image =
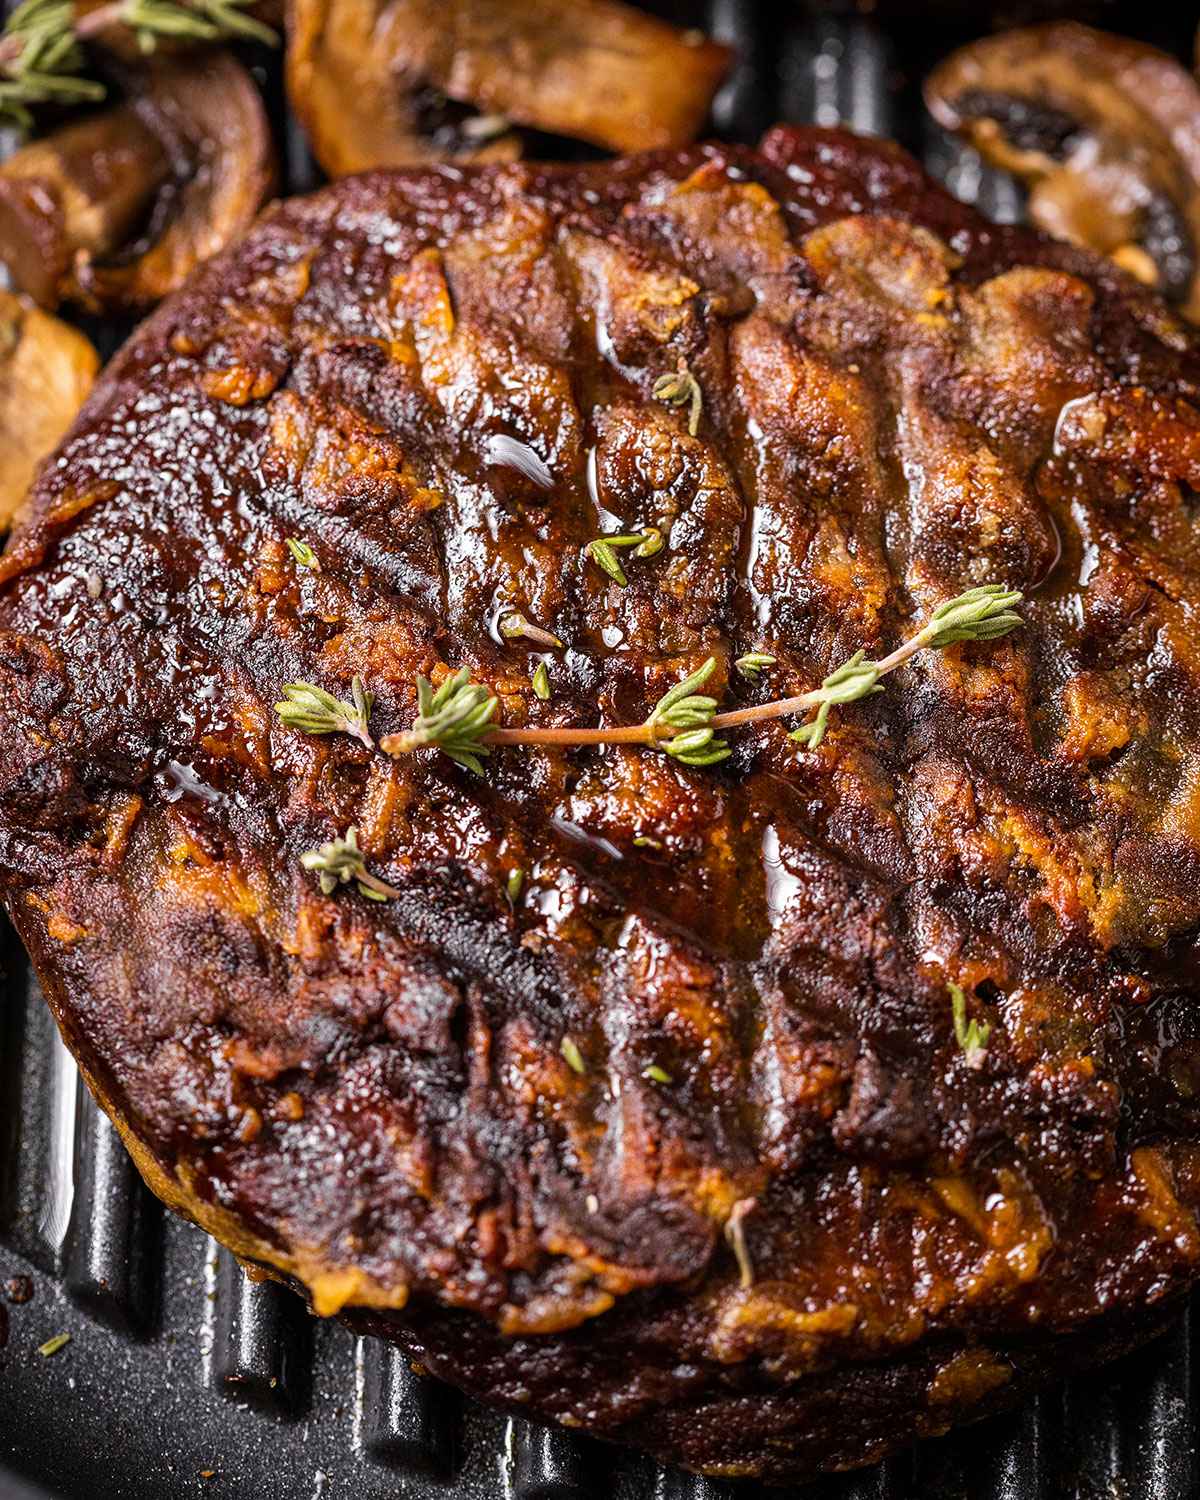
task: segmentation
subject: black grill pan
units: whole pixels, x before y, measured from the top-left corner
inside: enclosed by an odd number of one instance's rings
[[[542,1426],[496,1415],[419,1376],[392,1347],[309,1317],[299,1299],[273,1285],[248,1283],[231,1256],[198,1230],[163,1213],[143,1186],[58,1039],[18,942],[4,925],[0,990],[0,1500],[343,1500],[745,1500],[763,1489],[708,1481]],[[751,143],[774,120],[836,124],[901,139],[961,196],[1002,221],[1021,216],[1021,194],[929,123],[918,98],[920,78],[941,55],[996,23],[1069,13],[1189,55],[1196,17],[1184,6],[1001,4],[994,14],[973,0],[864,0],[861,12],[746,0],[711,0],[707,6],[658,7],[738,44],[742,62],[716,103],[715,133]],[[1191,1500],[1200,1493],[1191,1332],[1195,1310],[1144,1352],[1038,1398],[1014,1414],[923,1445],[872,1470],[790,1492],[807,1500]],[[285,111],[277,62],[263,58],[262,77],[279,136],[288,191],[302,191],[316,180],[302,137]],[[6,1300],[5,1282],[29,1277],[34,1296],[18,1306]],[[39,1345],[65,1331],[72,1341],[52,1358],[38,1356]],[[107,354],[127,330],[92,329]]]

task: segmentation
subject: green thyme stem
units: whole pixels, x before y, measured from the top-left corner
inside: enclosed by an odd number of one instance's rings
[[[716,670],[716,659],[710,657],[700,669],[666,693],[643,724],[605,728],[500,728],[491,725],[499,700],[485,688],[472,682],[466,667],[445,681],[435,696],[426,679],[418,679],[419,717],[410,730],[384,737],[380,747],[392,755],[434,746],[477,772],[493,746],[639,744],[657,747],[687,765],[713,765],[731,753],[725,742],[715,737],[717,730],[818,710],[816,717],[792,732],[792,737],[814,749],[822,742],[831,707],[854,702],[880,690],[878,682],[923,649],[940,649],[959,641],[995,639],[1023,623],[1012,607],[1022,595],[991,584],[970,590],[936,609],[922,628],[878,662],[866,661],[861,650],[826,677],[821,686],[790,698],[718,714],[714,698],[696,692]]]

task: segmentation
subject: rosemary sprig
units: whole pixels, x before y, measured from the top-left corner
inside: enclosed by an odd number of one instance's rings
[[[278,39],[274,30],[244,12],[252,0],[115,0],[78,15],[71,0],[22,0],[0,33],[0,123],[27,130],[33,125],[31,110],[41,104],[74,105],[96,102],[106,95],[102,83],[80,76],[87,64],[83,44],[97,40],[116,27],[131,32],[143,53],[153,51],[161,39],[206,43],[226,39],[244,39],[275,45]]]
[[[73,27],[74,15],[71,0],[25,0],[12,13],[0,37],[0,122],[27,131],[33,124],[30,106],[42,103],[73,105],[94,102],[104,97],[105,89],[101,84],[75,76],[84,68],[84,56]]]
[[[664,541],[661,530],[656,527],[649,527],[640,532],[602,536],[587,543],[583,550],[609,576],[622,587],[627,586],[628,580],[621,566],[615,549],[631,547],[635,549],[631,555],[636,558],[649,558],[663,549]]]
[[[703,397],[700,385],[689,369],[685,360],[680,357],[675,374],[662,375],[653,383],[652,394],[655,399],[674,407],[689,405],[688,430],[691,436],[696,436],[702,412]]]
[[[966,998],[961,986],[949,981],[948,986],[951,997],[953,1024],[956,1041],[963,1054],[968,1067],[975,1069],[981,1067],[985,1059],[987,1043],[991,1032],[991,1024],[986,1021],[967,1020]]]
[[[793,697],[718,714],[714,698],[697,692],[716,671],[716,658],[709,658],[697,671],[667,692],[642,724],[604,728],[499,728],[490,724],[499,702],[489,690],[471,682],[467,667],[448,679],[435,697],[425,679],[417,679],[421,713],[410,730],[384,737],[380,747],[389,754],[406,753],[422,747],[438,747],[475,771],[481,770],[480,759],[494,746],[534,745],[567,747],[604,744],[639,744],[661,749],[686,765],[712,766],[730,755],[730,746],[716,735],[718,730],[817,710],[815,716],[793,733],[793,738],[814,749],[822,742],[832,707],[856,701],[877,691],[881,680],[922,649],[941,649],[958,641],[994,639],[1021,624],[1021,618],[1011,607],[1023,596],[993,584],[973,589],[936,609],[924,626],[882,660],[868,662],[860,650],[816,688]]]
[[[558,637],[529,621],[526,616],[518,612],[513,612],[501,618],[498,627],[501,635],[506,639],[524,638],[549,648],[562,649],[563,643]]]
[[[303,682],[286,684],[283,688],[284,700],[275,704],[275,710],[282,721],[290,727],[312,734],[344,732],[357,738],[369,749],[375,745],[367,727],[375,695],[365,689],[360,677],[356,675],[352,680],[351,688],[352,702],[337,699],[317,686]]]
[[[762,670],[775,664],[777,658],[768,654],[755,652],[746,654],[736,659],[733,666],[744,677],[749,680],[753,680],[761,675]]]
[[[402,893],[367,870],[364,856],[357,844],[357,828],[351,824],[343,838],[336,838],[300,856],[300,863],[305,869],[318,873],[320,888],[324,894],[331,895],[338,885],[354,881],[363,897],[380,902],[397,897]]]
[[[315,571],[320,571],[320,564],[318,556],[312,546],[306,541],[301,538],[286,538],[286,544],[297,565]]]

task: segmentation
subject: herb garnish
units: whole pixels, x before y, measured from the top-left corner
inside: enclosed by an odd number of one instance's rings
[[[545,663],[539,663],[532,677],[532,688],[535,695],[539,700],[548,701],[551,695],[551,689],[548,670]]]
[[[521,893],[524,883],[525,876],[524,871],[521,867],[514,867],[508,874],[505,887],[507,897],[511,905],[515,904]]]
[[[579,1075],[586,1073],[586,1066],[579,1048],[575,1042],[568,1036],[564,1036],[560,1044],[560,1052],[570,1068]]]
[[[736,659],[734,665],[741,675],[749,680],[755,679],[761,675],[762,670],[775,664],[777,658],[769,654],[756,652],[746,654]]]
[[[72,1334],[64,1332],[54,1336],[41,1345],[36,1352],[41,1356],[47,1358],[54,1356],[70,1343],[72,1338]]]
[[[481,771],[480,759],[494,746],[535,745],[568,747],[605,744],[639,744],[661,749],[686,765],[705,766],[724,760],[732,752],[716,731],[816,710],[816,715],[790,736],[814,750],[822,743],[832,707],[857,701],[879,690],[879,682],[922,649],[940,649],[959,641],[982,641],[1002,636],[1023,622],[1011,607],[1023,598],[1019,592],[984,584],[937,608],[924,626],[882,660],[871,662],[859,651],[815,688],[793,697],[717,714],[715,699],[695,692],[716,670],[716,658],[709,658],[700,669],[664,695],[646,721],[639,725],[604,728],[505,728],[491,726],[499,701],[487,688],[471,682],[468,667],[450,677],[432,701],[428,683],[418,678],[420,714],[410,730],[384,737],[380,748],[393,755],[435,746],[474,771]]]
[[[303,539],[290,537],[285,540],[287,546],[298,566],[320,571],[320,563],[315,551],[309,543]]]
[[[965,994],[961,987],[953,982],[947,982],[951,996],[954,1031],[957,1044],[963,1053],[968,1067],[976,1069],[982,1066],[985,1058],[987,1044],[991,1031],[991,1024],[986,1021],[967,1020]]]
[[[748,1289],[753,1285],[754,1277],[753,1267],[746,1239],[743,1220],[757,1205],[756,1198],[743,1198],[735,1203],[725,1223],[724,1230],[725,1237],[736,1258],[739,1269],[739,1278],[742,1289]]]
[[[337,699],[317,686],[302,681],[283,686],[284,701],[275,703],[275,711],[283,722],[290,727],[312,734],[344,732],[358,739],[368,748],[373,748],[374,742],[368,730],[369,717],[375,696],[365,689],[361,678],[356,675],[351,682],[352,703]]]
[[[525,638],[548,647],[561,649],[564,643],[556,636],[529,621],[523,614],[513,612],[502,617],[499,623],[499,631],[506,639]]]
[[[78,15],[71,0],[25,0],[12,13],[0,34],[0,124],[27,130],[33,126],[31,108],[44,104],[67,106],[98,102],[106,95],[104,84],[79,76],[87,64],[82,44],[98,40],[114,28],[131,32],[143,54],[154,51],[161,38],[202,43],[240,38],[276,46],[276,31],[244,12],[251,0],[115,0]]]
[[[665,1085],[669,1085],[672,1081],[671,1075],[667,1071],[657,1064],[652,1064],[642,1070],[641,1076],[645,1079]]]
[[[668,691],[659,701],[646,722],[646,728],[652,730],[659,724],[681,731],[673,737],[658,740],[658,747],[683,763],[694,766],[708,766],[726,759],[731,752],[727,742],[715,737],[711,727],[718,701],[710,696],[697,694],[693,690],[704,685],[716,669],[717,663],[715,657],[709,657],[700,669]]]
[[[717,763],[731,753],[727,743],[715,737],[711,727],[717,700],[692,691],[706,682],[718,665],[712,656],[697,671],[668,691],[642,725],[608,730],[547,729],[513,730],[493,728],[490,722],[499,704],[495,695],[471,681],[466,667],[445,682],[436,699],[426,701],[430,686],[424,678],[417,679],[420,714],[410,730],[387,736],[379,743],[387,753],[395,755],[435,746],[477,773],[483,772],[479,758],[490,753],[491,745],[550,744],[642,743],[661,749],[686,765],[705,766]]]
[[[634,548],[632,556],[636,558],[649,558],[663,549],[664,541],[661,530],[656,527],[649,527],[640,532],[629,534],[618,534],[599,537],[586,544],[583,551],[617,583],[624,588],[629,582],[622,568],[615,549],[630,547]]]
[[[320,889],[328,896],[335,891],[339,883],[355,882],[362,896],[375,901],[385,901],[399,896],[402,892],[372,874],[366,867],[365,858],[357,843],[357,828],[351,824],[343,838],[336,838],[300,856],[300,862],[304,869],[319,873]]]
[[[688,431],[691,436],[696,436],[702,411],[703,396],[699,383],[691,373],[683,357],[678,360],[676,372],[659,377],[654,383],[652,391],[653,398],[675,407],[690,405]]]
[[[436,746],[452,759],[478,774],[482,774],[481,758],[491,753],[486,738],[491,732],[488,727],[498,707],[498,699],[485,688],[470,681],[470,668],[464,667],[445,680],[436,693],[424,675],[417,678],[418,716],[410,730],[386,737],[380,746],[392,754],[408,752],[426,746]]]

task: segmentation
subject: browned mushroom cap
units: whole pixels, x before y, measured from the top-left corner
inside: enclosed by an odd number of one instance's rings
[[[1034,222],[1053,235],[1107,254],[1142,281],[1155,286],[1190,318],[1200,320],[1200,88],[1180,63],[1148,46],[1070,22],[1008,32],[967,46],[943,61],[926,82],[926,102],[940,124],[965,136],[991,162],[1022,177],[1031,187],[1029,213]]]
[[[56,447],[87,396],[100,364],[95,349],[81,333],[8,292],[0,292],[0,529],[6,529],[23,502],[40,461]]]
[[[0,259],[15,286],[50,308],[65,298],[98,311],[140,311],[179,286],[195,265],[221,248],[248,226],[274,181],[270,134],[260,97],[247,71],[227,53],[211,52],[183,60],[157,61],[137,78],[126,102],[67,126],[17,152],[0,167]]]
[[[513,159],[520,151],[520,140],[505,129],[510,121],[622,151],[684,144],[699,130],[731,58],[728,49],[610,0],[328,0],[288,0],[288,86],[293,107],[304,122],[318,160],[331,175],[455,157],[472,160]]]

